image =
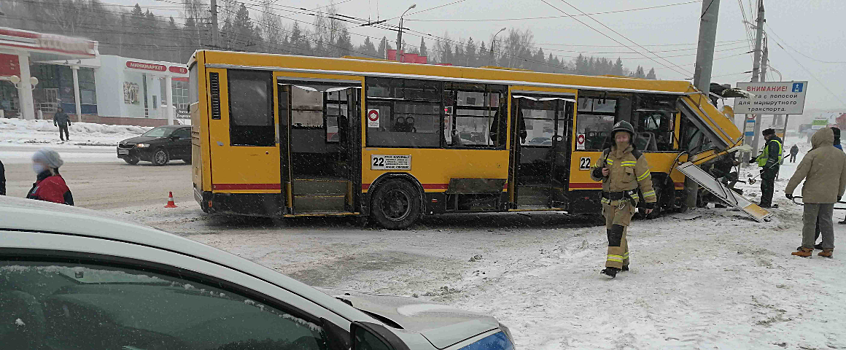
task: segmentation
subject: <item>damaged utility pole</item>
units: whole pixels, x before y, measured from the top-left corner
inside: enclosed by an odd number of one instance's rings
[[[718,19],[720,0],[704,0],[702,6],[696,62],[694,77],[694,84],[698,90],[705,94],[706,100],[710,98],[710,88]],[[685,205],[689,208],[696,208],[699,187],[697,183],[690,178],[686,178],[685,183],[686,201]]]

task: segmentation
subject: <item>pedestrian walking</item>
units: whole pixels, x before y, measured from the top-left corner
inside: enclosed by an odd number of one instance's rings
[[[63,108],[59,107],[54,115],[53,119],[55,127],[56,125],[59,129],[59,135],[61,141],[69,140],[69,131],[68,129],[71,124],[68,115],[64,112]]]
[[[596,181],[602,181],[602,212],[605,218],[608,243],[607,257],[605,267],[600,273],[615,278],[618,272],[629,270],[629,254],[626,235],[629,224],[640,198],[637,191],[639,187],[645,201],[645,214],[651,213],[656,201],[656,195],[653,189],[651,175],[647,161],[634,146],[635,131],[632,125],[625,121],[619,121],[613,128],[609,137],[615,141],[611,147],[605,149],[591,172],[591,177]]]
[[[0,195],[6,195],[6,186],[5,169],[3,164],[1,160],[0,163]]]
[[[767,208],[778,207],[772,204],[772,198],[774,190],[774,185],[779,169],[781,163],[783,159],[783,147],[782,140],[776,135],[774,129],[768,128],[762,132],[766,142],[762,152],[757,158],[751,160],[750,163],[757,163],[760,168],[761,186],[761,190],[762,194],[759,206],[763,208]]]
[[[73,196],[64,179],[59,173],[59,168],[63,165],[63,161],[58,153],[52,149],[44,148],[39,150],[32,156],[33,170],[37,174],[37,179],[26,197],[32,199],[40,200],[69,205],[74,205]]]
[[[808,257],[812,254],[814,248],[816,226],[819,225],[822,237],[822,251],[817,255],[831,258],[834,247],[834,240],[832,219],[834,204],[840,200],[846,190],[846,154],[833,147],[834,133],[830,128],[825,128],[816,132],[812,138],[812,150],[805,155],[785,188],[787,198],[792,200],[794,189],[804,180],[802,191],[802,196],[804,204],[802,245],[792,255]]]
[[[798,155],[799,149],[797,145],[795,144],[791,147],[790,152],[790,161],[791,163],[795,163],[796,157]]]

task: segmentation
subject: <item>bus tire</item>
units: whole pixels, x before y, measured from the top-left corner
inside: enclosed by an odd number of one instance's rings
[[[656,194],[656,202],[653,206],[653,211],[649,214],[644,214],[639,210],[638,218],[650,220],[660,217],[665,208],[667,208],[667,200],[672,200],[674,189],[671,185],[665,185],[667,179],[665,175],[661,174],[652,174],[653,189]]]
[[[389,179],[379,186],[374,193],[371,205],[370,216],[381,226],[387,229],[395,230],[404,229],[410,226],[421,216],[422,207],[421,195],[416,187],[407,181],[400,179]]]

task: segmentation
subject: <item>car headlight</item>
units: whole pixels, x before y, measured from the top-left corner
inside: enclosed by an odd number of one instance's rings
[[[140,143],[135,146],[138,148],[147,148],[151,145],[143,143]]]

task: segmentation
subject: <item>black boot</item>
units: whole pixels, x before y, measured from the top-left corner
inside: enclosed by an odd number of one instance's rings
[[[611,278],[615,278],[620,269],[615,268],[611,267],[607,267],[601,271],[601,275],[602,274],[606,275]]]
[[[822,244],[821,243],[819,244],[814,245],[814,248],[818,250],[823,250]]]
[[[622,271],[629,271],[629,266],[627,265],[625,266],[623,266],[621,270]]]

